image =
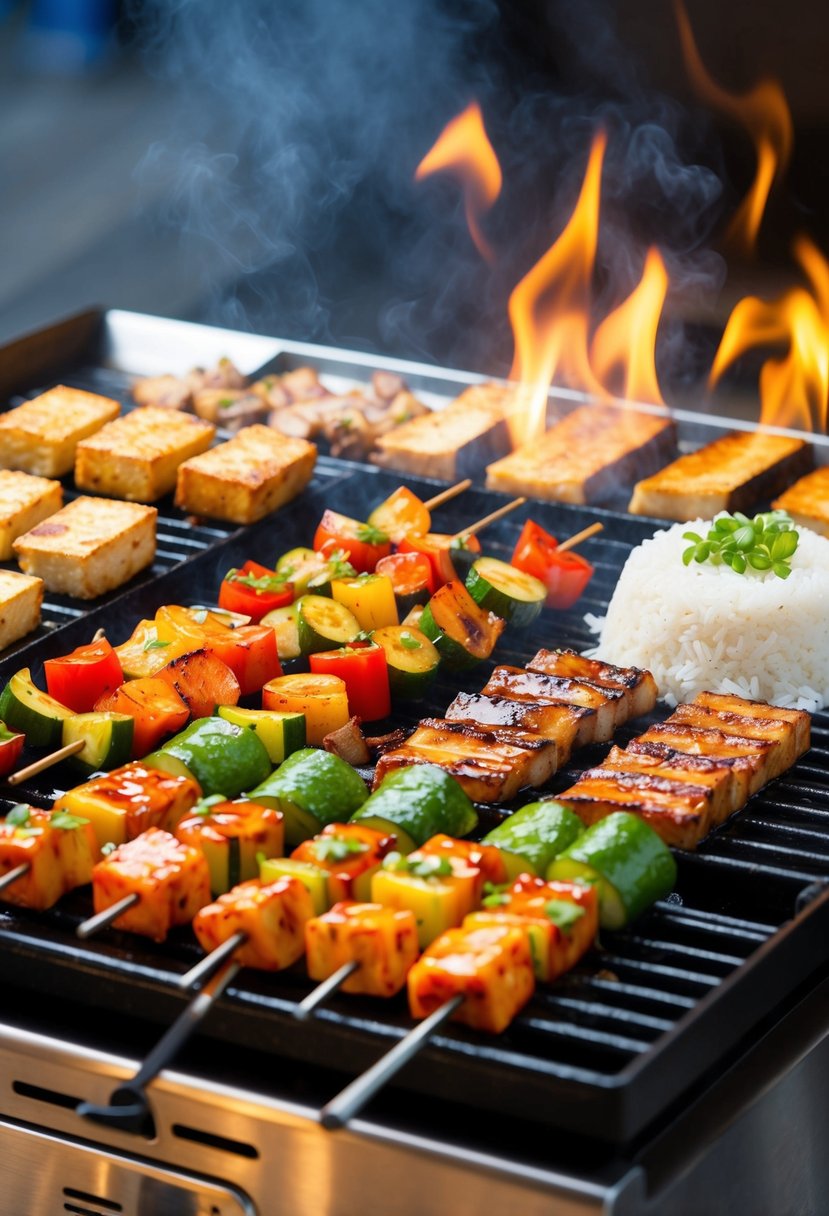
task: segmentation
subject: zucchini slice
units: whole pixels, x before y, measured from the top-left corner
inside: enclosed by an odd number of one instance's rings
[[[266,748],[272,764],[281,764],[288,755],[306,746],[306,727],[304,714],[269,710],[248,709],[235,706],[224,706],[217,709],[218,716],[239,726],[252,728]]]
[[[352,822],[381,831],[394,833],[397,838],[397,851],[409,853],[432,837],[441,833],[456,837],[465,836],[476,827],[478,819],[473,804],[458,782],[437,765],[424,764],[395,769],[386,775],[378,788],[351,818]]]
[[[232,798],[264,780],[271,768],[268,752],[254,730],[234,724],[220,717],[213,716],[197,719],[143,761],[147,765],[175,773],[185,772],[195,778],[205,796],[220,794],[227,798]]]
[[[270,626],[275,632],[278,656],[281,661],[289,661],[297,658],[301,655],[298,630],[298,605],[295,603],[272,610],[262,618],[260,624]]]
[[[309,654],[340,647],[358,636],[360,627],[352,612],[343,605],[327,597],[315,595],[304,595],[297,603],[298,639],[301,653]]]
[[[299,547],[288,551],[279,557],[275,569],[279,574],[289,574],[289,581],[293,584],[295,597],[300,597],[306,593],[310,581],[327,575],[327,564],[323,555],[310,548]],[[330,576],[322,578],[322,582],[330,581]],[[317,589],[316,594],[322,593]]]
[[[33,682],[29,668],[23,668],[11,677],[0,696],[0,719],[11,729],[25,734],[27,743],[32,747],[56,749],[60,746],[64,721],[73,716],[72,711],[38,688]]]
[[[552,860],[562,853],[584,833],[584,826],[576,814],[568,808],[553,800],[533,802],[516,811],[483,838],[483,843],[496,846],[501,853],[511,881],[524,871],[543,876]]]
[[[88,773],[98,770],[109,771],[127,763],[131,756],[134,727],[134,720],[131,716],[114,712],[101,711],[74,715],[64,720],[62,731],[62,746],[84,740],[84,748],[72,757],[70,763]]]
[[[387,661],[390,691],[393,699],[418,700],[425,697],[434,680],[440,661],[440,656],[435,646],[419,629],[402,626],[389,626],[375,630],[373,640],[383,649]]]
[[[507,563],[491,557],[481,557],[474,562],[466,578],[466,586],[475,602],[518,627],[523,628],[529,625],[538,617],[547,597],[547,588],[540,580],[515,568]]]
[[[450,668],[459,669],[470,666],[490,656],[505,626],[504,620],[477,604],[460,581],[452,580],[441,587],[432,597],[420,617],[419,628],[436,647],[441,657]]]

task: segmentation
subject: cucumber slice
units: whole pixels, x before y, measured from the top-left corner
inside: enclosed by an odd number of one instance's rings
[[[382,647],[387,661],[390,691],[393,699],[419,700],[426,696],[435,678],[440,661],[440,655],[431,641],[418,629],[400,626],[388,626],[374,631],[373,640]]]
[[[269,777],[247,795],[251,800],[280,810],[284,816],[286,848],[292,848],[317,833],[329,822],[346,822],[367,799],[368,793],[364,782],[352,767],[335,755],[312,748],[306,748],[294,753]]]
[[[491,557],[481,557],[474,562],[466,578],[466,586],[475,602],[518,627],[525,628],[538,617],[547,597],[547,588],[540,580],[515,568],[507,563]]]
[[[584,827],[579,817],[568,808],[553,800],[532,802],[511,815],[483,838],[483,843],[496,846],[501,852],[511,881],[524,871],[543,876],[551,861],[562,853],[584,833]]]
[[[191,780],[196,780],[194,772],[180,759],[176,756],[160,749],[147,755],[141,760],[141,764],[149,768],[157,769],[175,776],[185,777]]]
[[[301,655],[298,630],[298,610],[297,603],[295,603],[272,610],[263,617],[260,623],[273,628],[276,638],[278,656],[281,661],[289,661],[297,658]]]
[[[297,598],[306,593],[310,581],[327,575],[327,564],[324,557],[316,551],[310,548],[298,547],[284,553],[277,561],[276,570],[279,574],[290,570],[289,581],[294,585],[294,593]],[[330,580],[330,576],[323,577],[323,583]]]
[[[271,769],[268,752],[254,730],[234,724],[220,717],[213,716],[197,719],[143,762],[154,767],[175,771],[164,759],[168,757],[179,762],[197,781],[204,795],[222,794],[227,798],[233,798],[248,788],[263,781]]]
[[[431,837],[440,833],[458,837],[464,837],[476,827],[478,818],[472,803],[458,782],[437,765],[424,764],[396,769],[387,774],[378,788],[352,817],[351,821],[383,831],[390,831],[398,835],[398,851],[411,852],[405,845],[420,846]]]
[[[24,668],[13,675],[0,695],[0,719],[11,729],[24,734],[30,747],[56,749],[61,745],[63,722],[73,716],[72,711],[34,685],[29,668]]]
[[[418,627],[434,644],[447,666],[456,670],[471,666],[491,655],[497,640],[503,630],[505,622],[476,603],[462,583],[455,579],[439,588],[424,609]]]
[[[112,712],[92,712],[74,715],[64,720],[62,731],[62,745],[68,745],[83,739],[84,748],[70,759],[70,763],[88,773],[98,770],[109,771],[127,763],[131,756],[134,727],[134,719],[128,715]]]
[[[315,595],[305,595],[297,603],[298,638],[301,652],[307,654],[338,648],[346,643],[355,639],[361,630],[355,616],[343,605],[327,597]]]
[[[273,882],[283,877],[291,877],[299,879],[310,893],[315,916],[322,915],[330,906],[327,891],[327,872],[312,863],[292,858],[269,858],[261,860],[260,869],[260,880],[264,883]]]
[[[269,710],[246,709],[236,706],[224,706],[217,709],[218,716],[239,726],[252,728],[266,748],[269,758],[273,764],[281,764],[288,755],[304,747],[306,743],[305,714]]]
[[[661,839],[643,820],[628,812],[615,812],[593,825],[547,868],[547,879],[578,879],[599,883],[600,923],[603,928],[618,929],[633,920],[654,902],[669,893],[675,884],[677,871],[676,863],[670,851]]]

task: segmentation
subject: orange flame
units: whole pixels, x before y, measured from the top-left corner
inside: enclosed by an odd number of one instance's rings
[[[754,255],[759,230],[772,186],[785,170],[791,154],[793,139],[793,125],[791,115],[781,86],[774,79],[764,79],[742,95],[732,94],[717,84],[709,74],[701,59],[684,5],[681,0],[675,0],[675,8],[686,65],[693,85],[703,100],[745,126],[755,143],[757,164],[754,181],[730,223],[726,239],[736,251],[744,256]]]
[[[436,142],[417,167],[414,180],[422,180],[434,173],[444,171],[455,177],[463,188],[466,218],[471,236],[480,253],[489,261],[494,261],[494,254],[480,227],[480,217],[497,201],[502,185],[502,175],[499,163],[486,133],[479,104],[473,102],[446,126]]]
[[[621,394],[629,400],[664,405],[657,378],[655,363],[656,336],[669,282],[664,262],[656,248],[649,248],[642,275],[639,283],[624,302],[602,322],[596,331],[590,348],[590,360],[593,371],[605,389],[609,389],[612,373],[622,371]]]
[[[710,384],[716,384],[727,367],[748,350],[771,345],[784,345],[788,348],[785,356],[767,359],[760,372],[761,423],[805,430],[826,429],[829,394],[829,265],[816,248],[804,237],[795,243],[795,253],[810,283],[811,292],[803,287],[792,288],[775,301],[764,301],[754,297],[746,297],[738,302],[730,316],[711,370]]]

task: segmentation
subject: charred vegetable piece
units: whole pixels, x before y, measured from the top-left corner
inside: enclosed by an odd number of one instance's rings
[[[69,654],[59,658],[48,659],[43,663],[48,693],[62,704],[77,713],[89,712],[100,697],[115,689],[125,680],[118,657],[108,640],[103,638],[95,642],[77,648]]]
[[[29,668],[24,668],[13,675],[0,695],[0,719],[10,728],[23,734],[30,746],[54,749],[60,746],[63,721],[71,716],[71,711],[37,687],[33,682]]]
[[[397,605],[398,616],[403,617],[416,605],[425,605],[436,589],[431,563],[425,555],[413,552],[405,553],[398,552],[380,560],[376,568],[376,574],[388,577],[391,581]]]
[[[158,672],[156,679],[165,681],[176,692],[187,707],[190,717],[201,718],[211,716],[218,705],[236,705],[242,692],[237,678],[227,665],[207,650],[196,650],[178,657]]]
[[[271,766],[266,748],[254,731],[248,727],[242,727],[218,717],[205,717],[192,723],[162,747],[145,758],[147,766],[182,775],[195,777],[205,796],[220,794],[232,798],[263,781],[270,772]]]
[[[243,695],[258,690],[269,679],[280,673],[274,631],[268,627],[239,623],[246,618],[235,617],[226,611],[187,608],[177,605],[165,605],[157,611],[155,620],[159,641],[188,639],[190,651],[206,650],[229,667],[238,681]]]
[[[369,900],[372,877],[379,867],[383,859],[395,846],[395,835],[382,833],[358,824],[342,824],[330,823],[316,837],[302,842],[291,854],[291,858],[315,865],[327,873],[327,901],[329,906],[342,900]]]
[[[440,661],[440,655],[436,647],[421,630],[412,626],[391,626],[376,630],[373,637],[374,642],[383,649],[386,657],[389,687],[392,700],[420,700],[426,696],[436,676]]]
[[[157,677],[151,677],[128,682],[99,700],[95,707],[96,712],[108,711],[131,716],[134,720],[133,743],[133,758],[141,758],[155,748],[165,736],[180,729],[188,720],[189,710],[182,698],[168,680]]]
[[[193,648],[188,640],[182,637],[176,640],[159,640],[155,620],[141,620],[129,638],[115,649],[125,677],[129,680],[154,676],[173,659]]]
[[[263,689],[262,700],[263,709],[304,714],[306,723],[306,737],[309,745],[321,746],[325,736],[348,722],[350,716],[345,682],[337,676],[323,675],[292,674],[280,677],[269,682]]]
[[[546,587],[538,579],[494,558],[482,557],[473,563],[466,580],[466,586],[475,602],[518,627],[524,628],[531,624],[539,615],[546,598]]]
[[[388,667],[384,648],[372,641],[355,640],[340,648],[310,655],[309,663],[312,674],[335,676],[345,683],[350,713],[365,721],[375,721],[387,717],[391,708]]]
[[[219,606],[233,612],[248,615],[253,623],[258,623],[268,612],[292,603],[294,596],[294,585],[286,575],[270,569],[252,560],[248,560],[239,568],[229,569],[220,586],[218,600]]]
[[[371,631],[383,627],[398,624],[397,604],[391,579],[386,575],[379,573],[361,575],[351,579],[333,579],[331,585],[331,593],[334,600],[347,608],[354,615],[361,631]]]
[[[359,963],[358,969],[348,977],[342,986],[344,992],[389,997],[405,986],[407,973],[419,954],[416,922],[413,913],[407,910],[387,908],[375,903],[340,902],[336,904],[327,912],[306,922],[305,931],[308,975],[314,980],[322,981],[348,962]]]
[[[218,716],[238,726],[251,728],[257,735],[265,747],[272,764],[281,764],[287,756],[304,747],[306,742],[305,714],[267,710],[246,709],[236,706],[222,706],[217,710]]]
[[[285,817],[286,846],[294,848],[304,840],[319,833],[327,823],[346,822],[367,799],[368,793],[361,777],[346,763],[330,753],[309,748],[294,753],[269,777],[249,792],[250,799],[279,809]]]
[[[483,876],[481,870],[464,859],[443,853],[426,853],[419,850],[406,856],[398,852],[390,853],[373,876],[371,884],[371,900],[387,907],[409,909],[415,915],[420,946],[424,948],[448,928],[460,925],[463,919],[478,904],[483,886]]]
[[[481,545],[475,536],[466,534],[456,535],[429,533],[422,536],[411,534],[407,536],[400,542],[399,549],[400,553],[420,553],[428,559],[432,567],[434,583],[437,588],[455,579],[464,580],[472,563],[481,553]]]
[[[429,511],[421,500],[405,486],[401,486],[370,513],[367,523],[388,535],[392,542],[399,544],[401,540],[409,534],[424,535],[429,532],[431,524],[431,516]]]
[[[561,803],[549,800],[530,803],[512,814],[484,837],[483,843],[497,848],[501,854],[511,878],[515,878],[522,872],[543,875],[552,860],[567,849],[585,830],[579,817]]]
[[[144,935],[158,942],[163,941],[174,926],[189,923],[200,909],[210,901],[209,869],[202,853],[182,843],[170,833],[152,827],[140,836],[119,846],[95,866],[92,874],[94,907],[97,914],[131,894],[139,896],[137,902],[114,921],[114,928]]]
[[[478,818],[472,803],[458,782],[437,766],[424,764],[395,770],[387,774],[376,790],[352,816],[352,821],[383,831],[396,833],[398,852],[409,852],[441,832],[453,837],[467,836],[477,825]]]
[[[501,1033],[532,996],[536,987],[527,934],[522,929],[509,926],[489,925],[471,930],[451,929],[436,939],[410,970],[408,978],[409,1005],[413,1018],[424,1018],[456,996],[465,997],[452,1019],[491,1033]]]
[[[358,572],[372,572],[380,559],[391,552],[391,544],[388,535],[376,527],[330,510],[326,510],[315,534],[313,548],[318,551],[342,550],[348,554],[348,560]]]
[[[229,801],[215,796],[198,802],[175,829],[175,836],[184,843],[202,852],[208,864],[211,890],[214,896],[229,890],[240,882],[259,877],[259,856],[280,856],[284,850],[284,829],[283,818],[280,812],[244,799]]]
[[[315,595],[305,595],[297,603],[297,621],[300,649],[303,654],[311,654],[338,647],[357,638],[360,631],[360,626],[355,616],[347,607],[327,597]]]
[[[505,626],[505,621],[477,605],[461,582],[453,580],[439,589],[425,607],[418,626],[433,643],[448,667],[462,669],[490,656]]]
[[[94,830],[99,847],[110,842],[120,844],[137,836],[152,826],[173,832],[177,824],[199,800],[201,792],[197,782],[189,777],[173,775],[133,762],[108,774],[97,776],[65,793],[56,802],[54,809],[88,819]]]
[[[49,908],[68,891],[91,881],[93,867],[99,856],[99,848],[89,820],[59,810],[45,811],[21,804],[12,808],[0,823],[0,877],[22,864],[30,866],[28,872],[7,887],[0,897],[3,901],[19,906],[42,910]]]
[[[277,971],[290,966],[300,958],[304,951],[304,926],[314,913],[311,898],[303,884],[295,878],[285,877],[269,884],[254,880],[240,884],[200,911],[193,920],[193,929],[202,947],[209,953],[237,932],[245,933],[247,941],[234,953],[241,965],[264,970]]]

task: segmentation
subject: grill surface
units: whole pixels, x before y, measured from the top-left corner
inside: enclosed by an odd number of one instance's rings
[[[493,1040],[453,1026],[446,1028],[396,1082],[413,1090],[618,1142],[630,1140],[675,1102],[818,968],[829,915],[829,715],[813,718],[813,748],[791,772],[773,784],[690,855],[680,854],[678,889],[626,932],[609,935],[577,971],[535,997],[507,1033]],[[162,946],[112,931],[81,945],[73,929],[89,911],[89,895],[78,891],[42,916],[9,907],[0,910],[0,956],[8,982],[165,1023],[182,1007],[174,982],[200,954],[189,931],[178,931]],[[77,621],[69,618],[59,640],[62,653],[85,640],[103,623],[113,642],[126,637],[137,619],[166,602],[211,602],[224,571],[251,556],[266,563],[284,550],[307,541],[325,505],[358,516],[400,483],[396,475],[322,459],[309,491],[273,519],[223,538],[221,529],[209,529],[209,551],[190,556],[204,541],[172,512],[162,528],[170,561]],[[411,1026],[402,996],[386,1004],[340,995],[306,1026],[296,1023],[290,1012],[311,986],[300,969],[274,976],[243,972],[216,1008],[204,1031],[208,1036],[353,1074],[368,1065]],[[582,614],[601,614],[630,547],[652,532],[655,523],[594,509],[532,504],[531,515],[558,536],[570,535],[598,516],[606,529],[584,549],[598,571],[576,613],[544,614],[530,636],[506,635],[497,649],[497,662],[522,663],[542,644],[587,648],[592,640]],[[502,498],[475,489],[439,511],[435,527],[453,532],[486,513]],[[442,712],[459,689],[480,690],[493,664],[483,664],[461,681],[443,678],[417,716]],[[486,551],[508,558],[526,508],[486,532]],[[73,778],[57,768],[18,794],[46,806]],[[123,395],[125,379],[93,368],[54,378]],[[550,784],[546,793],[562,789],[607,749],[584,749]],[[39,638],[25,645],[37,679],[39,661],[56,652],[57,639]],[[618,731],[616,742],[625,742],[665,711]],[[506,812],[481,808],[481,833]],[[20,665],[19,653],[0,666],[2,680]],[[428,497],[430,484],[406,481]]]

